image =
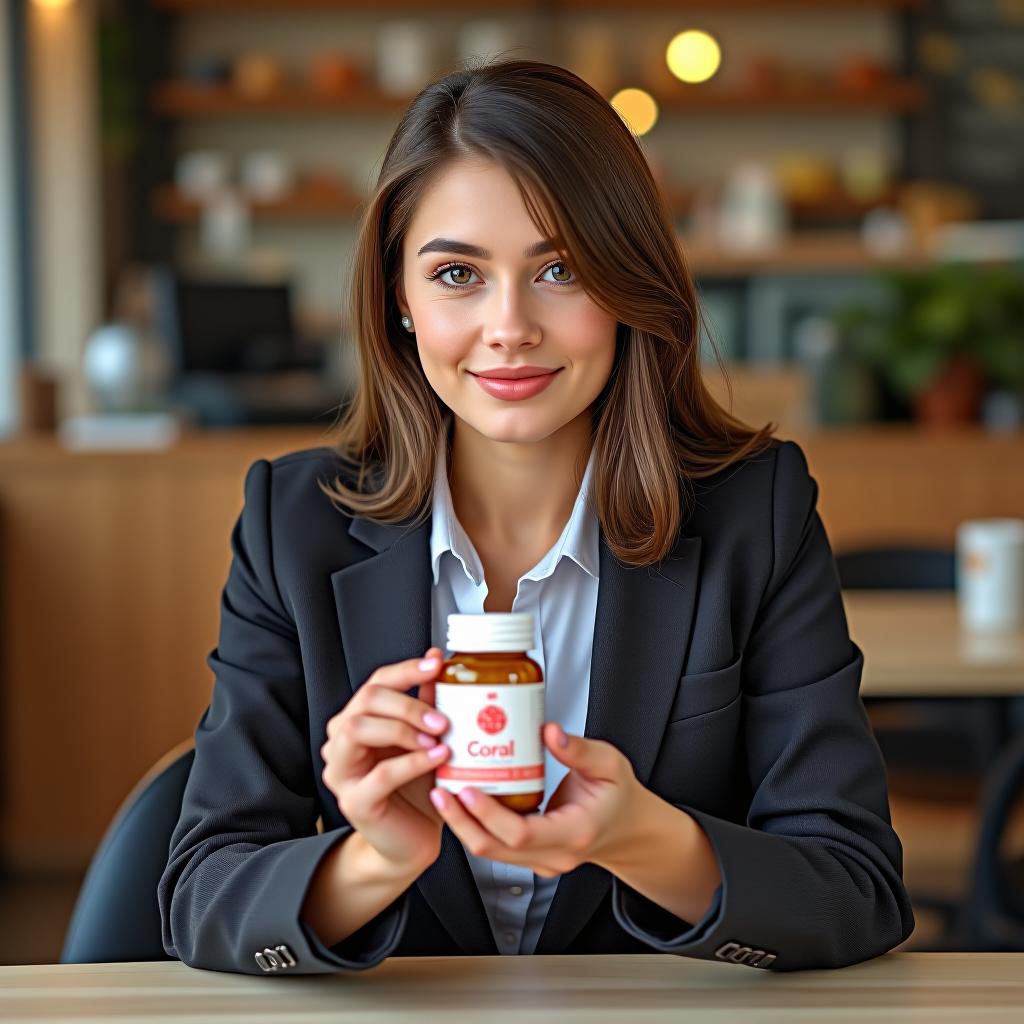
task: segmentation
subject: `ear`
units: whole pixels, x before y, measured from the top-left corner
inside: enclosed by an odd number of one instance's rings
[[[404,283],[400,277],[396,291],[396,299],[399,310],[400,316],[411,316],[411,312],[406,300],[404,288]]]

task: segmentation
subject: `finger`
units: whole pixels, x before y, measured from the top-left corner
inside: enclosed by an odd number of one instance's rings
[[[418,699],[424,703],[432,707],[436,707],[436,682],[428,682],[420,685],[418,689]]]
[[[392,718],[402,721],[418,729],[438,736],[449,728],[449,722],[445,715],[421,700],[399,692],[367,683],[365,687],[368,691],[358,710],[359,713],[367,713],[381,717]]]
[[[605,741],[565,733],[556,722],[547,722],[543,727],[542,734],[546,747],[558,761],[588,778],[615,782],[623,779],[625,756],[613,745]]]
[[[347,736],[354,743],[366,747],[398,747],[408,750],[419,750],[434,747],[437,742],[437,738],[394,718],[386,718],[360,713],[349,718],[347,724]]]
[[[532,826],[534,822],[542,820],[540,815],[523,816],[503,805],[492,796],[473,787],[463,787],[456,796],[458,800],[471,816],[481,823],[485,829],[511,850],[521,850],[535,847],[537,840]]]
[[[372,820],[382,813],[388,799],[397,789],[434,770],[447,759],[451,749],[445,744],[438,744],[430,750],[416,751],[382,760],[361,779],[353,785],[349,798],[349,807],[357,816]]]
[[[439,647],[430,647],[422,658],[412,658],[399,662],[380,666],[370,675],[365,684],[374,684],[397,690],[405,690],[437,677],[444,654]]]
[[[503,844],[487,830],[467,811],[453,794],[439,787],[434,787],[429,794],[431,802],[452,831],[472,854],[498,860],[507,860],[512,851],[506,850]]]
[[[489,795],[473,787],[464,787],[457,796],[465,808],[509,848],[519,852],[528,851],[533,855],[540,856],[572,849],[578,833],[585,833],[587,826],[585,815],[577,805],[568,805],[559,813],[551,813],[552,796],[544,813],[535,813],[523,816],[513,812]],[[519,821],[509,820],[509,816]]]

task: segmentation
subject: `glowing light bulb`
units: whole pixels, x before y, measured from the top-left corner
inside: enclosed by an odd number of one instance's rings
[[[666,50],[666,62],[671,73],[681,80],[688,83],[700,83],[708,80],[716,73],[721,63],[721,50],[717,41],[709,34],[700,30],[686,30],[673,37]]]
[[[610,101],[612,106],[635,135],[642,136],[651,130],[658,118],[658,108],[654,99],[644,90],[637,88],[625,88],[616,93]]]

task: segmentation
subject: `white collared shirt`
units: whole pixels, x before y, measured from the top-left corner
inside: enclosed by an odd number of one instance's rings
[[[592,451],[574,507],[560,536],[546,554],[519,579],[511,611],[534,613],[535,643],[527,654],[541,665],[545,682],[545,721],[557,721],[568,734],[583,735],[587,713],[592,647],[599,583],[599,522],[589,498],[595,457]],[[449,613],[482,614],[488,590],[478,553],[455,515],[447,475],[447,426],[440,435],[435,465],[430,546],[432,570],[432,644],[447,653],[447,617]],[[559,878],[543,879],[526,868],[476,856],[466,851],[500,954],[533,953]],[[541,812],[568,770],[545,749],[545,787]]]

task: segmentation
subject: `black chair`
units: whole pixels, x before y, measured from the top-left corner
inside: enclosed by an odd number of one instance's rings
[[[1007,738],[1006,709],[997,697],[905,698],[864,696],[863,701],[887,766],[891,791],[946,803],[952,795],[979,801],[986,778]],[[956,584],[955,552],[947,548],[896,546],[844,551],[834,557],[843,589],[953,591]],[[977,896],[961,898],[946,894],[916,891],[911,894],[915,905],[939,914],[942,924],[942,937],[931,948],[953,951],[975,948],[975,923],[969,914]],[[980,842],[975,857],[975,885],[990,878],[991,854]],[[1001,891],[986,906],[1000,905]],[[993,810],[982,811],[983,818],[993,816]]]
[[[1006,709],[999,698],[951,697],[906,698],[864,697],[864,703],[896,788],[920,795],[941,794],[944,799],[955,793],[966,799],[978,798],[983,778],[1007,738]],[[955,555],[952,549],[908,546],[892,546],[845,551],[837,554],[835,560],[843,589],[954,591],[956,582]]]
[[[870,548],[846,551],[837,555],[835,559],[843,589],[886,589],[943,591],[955,589],[955,556],[952,550],[943,548],[905,547]]]
[[[1016,736],[997,761],[988,780],[968,897],[961,912],[961,931],[969,949],[988,951],[1024,951],[1024,856],[1004,859],[1001,848],[1015,809],[1024,802],[1024,732]]]
[[[1007,952],[1024,952],[1024,856],[1004,857],[1002,849],[1014,812],[1024,800],[1024,733],[1017,736],[998,758],[986,783],[978,835],[967,892],[962,901],[951,908],[948,917],[951,925],[940,941],[931,947],[934,951]]]
[[[183,793],[195,754],[191,737],[171,750],[147,772],[121,804],[95,852],[80,889],[65,936],[60,960],[62,964],[170,960],[162,945],[162,932],[156,889],[167,860],[171,836],[180,814]]]

